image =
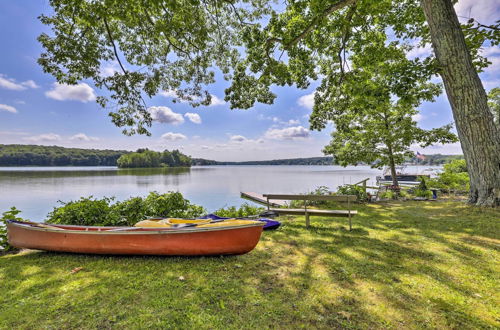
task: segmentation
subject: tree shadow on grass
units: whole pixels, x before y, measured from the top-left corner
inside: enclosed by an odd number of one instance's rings
[[[70,316],[94,312],[95,326],[142,327],[258,328],[263,327],[292,328],[303,327],[326,328],[397,328],[420,327],[481,328],[494,327],[493,316],[480,318],[474,310],[479,306],[487,310],[492,304],[477,297],[478,288],[465,267],[472,268],[483,277],[494,276],[495,267],[489,260],[488,253],[498,253],[498,247],[492,233],[483,235],[480,222],[457,220],[460,224],[453,224],[453,215],[458,211],[445,211],[438,217],[431,211],[424,211],[422,219],[411,218],[411,212],[420,212],[421,207],[410,209],[397,206],[364,207],[354,221],[354,231],[348,231],[345,219],[331,219],[313,218],[311,230],[306,230],[303,217],[286,223],[276,232],[265,232],[258,247],[247,255],[232,257],[160,257],[79,255],[55,253],[38,253],[0,258],[0,279],[12,282],[0,285],[9,294],[0,299],[0,307],[7,307],[6,312],[15,312],[22,307],[32,310],[41,324],[47,325],[47,318],[62,315],[77,326],[90,326],[84,321],[76,321]],[[27,315],[9,316],[10,325],[16,325]],[[71,269],[82,266],[84,270],[71,276]],[[109,320],[110,313],[118,315],[114,321]],[[43,304],[54,304],[43,311]]]

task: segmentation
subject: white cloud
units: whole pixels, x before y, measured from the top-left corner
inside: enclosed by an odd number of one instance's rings
[[[32,80],[25,81],[20,83],[18,83],[13,79],[9,78],[4,75],[0,74],[0,88],[1,88],[18,91],[25,90],[28,88],[38,88],[39,86]]]
[[[96,96],[93,89],[89,85],[85,83],[81,83],[76,85],[69,85],[54,83],[53,85],[53,89],[46,92],[45,95],[49,98],[54,99],[60,101],[70,100],[84,102],[84,103],[95,100]]]
[[[234,135],[230,137],[230,141],[235,142],[243,142],[248,140],[247,138],[241,135]]]
[[[182,115],[178,113],[173,112],[170,108],[163,106],[155,106],[148,108],[148,109],[153,119],[153,120],[162,123],[166,123],[176,125],[181,124],[185,121]]]
[[[297,101],[298,105],[309,109],[312,109],[314,105],[314,91],[313,93],[301,96]]]
[[[417,57],[424,58],[430,56],[432,52],[432,48],[431,44],[427,44],[423,47],[419,47],[419,42],[421,41],[415,41],[411,44],[414,48],[409,51],[406,55],[408,59],[413,59]]]
[[[495,22],[500,16],[500,0],[459,0],[457,4],[455,4],[455,9],[460,21],[467,21],[468,18],[473,18],[483,24],[491,24]]]
[[[500,79],[496,79],[492,80],[482,80],[483,85],[485,89],[487,92],[492,89],[500,86]]]
[[[21,85],[31,88],[35,89],[40,87],[40,86],[36,84],[33,80],[27,80],[29,81],[22,82]]]
[[[259,120],[270,120],[277,124],[282,125],[299,125],[300,123],[300,121],[296,119],[291,119],[287,121],[284,121],[282,120],[278,117],[264,116],[263,114],[259,114],[258,117]]]
[[[186,113],[184,116],[190,120],[192,122],[197,124],[201,124],[202,122],[201,118],[198,114],[194,113]]]
[[[177,96],[176,92],[173,90],[169,90],[167,91],[163,91],[159,92],[160,95],[165,97],[176,98]]]
[[[489,57],[488,59],[491,63],[485,70],[484,68],[484,72],[491,75],[495,75],[499,74],[500,76],[500,57]]]
[[[45,134],[42,134],[40,135],[23,138],[25,141],[34,142],[48,142],[59,141],[61,140],[61,136],[57,134],[53,133],[49,133]]]
[[[117,61],[113,61],[105,64],[100,67],[100,75],[103,77],[108,77],[112,76],[120,69],[119,64]]]
[[[498,46],[490,46],[488,47],[483,47],[480,52],[482,56],[487,57],[493,56],[500,55],[500,47]]]
[[[70,140],[75,141],[83,141],[88,142],[93,141],[97,141],[100,140],[96,137],[92,137],[85,135],[87,134],[82,133],[78,133],[70,137]]]
[[[418,113],[414,115],[413,114],[412,119],[414,121],[419,122],[425,118],[424,116],[419,113]]]
[[[162,139],[170,141],[175,141],[188,139],[187,138],[185,135],[178,133],[169,132],[164,134],[161,137]]]
[[[290,127],[282,129],[270,129],[265,133],[265,137],[269,139],[280,140],[302,139],[309,138],[309,130],[301,126],[296,126],[294,127]]]
[[[208,106],[214,106],[223,105],[227,103],[223,100],[219,98],[215,95],[211,94],[211,104]]]
[[[13,113],[17,113],[18,112],[16,108],[15,107],[4,104],[0,104],[0,111],[5,111]]]

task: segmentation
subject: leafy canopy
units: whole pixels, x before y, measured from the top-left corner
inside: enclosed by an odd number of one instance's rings
[[[320,91],[322,102],[316,106],[311,119],[312,127],[323,128],[328,120],[335,126],[330,144],[324,148],[324,152],[333,155],[336,162],[343,166],[365,162],[377,167],[388,165],[392,166],[404,162],[406,158],[414,156],[410,150],[410,146],[417,143],[424,147],[437,143],[446,143],[458,141],[456,137],[451,131],[451,124],[431,130],[425,130],[418,127],[413,117],[419,112],[415,109],[422,101],[431,100],[440,93],[440,86],[429,81],[427,76],[419,70],[419,64],[407,59],[403,50],[394,42],[388,42],[384,34],[374,32],[370,42],[364,45],[368,50],[351,56],[350,71],[342,74],[342,84],[334,84]]]
[[[322,129],[331,109],[322,106],[351,71],[351,62],[355,56],[379,58],[384,56],[380,48],[374,50],[370,45],[382,35],[390,37],[394,47],[408,52],[414,47],[427,45],[430,41],[427,25],[418,0],[296,0],[283,3],[267,0],[133,0],[123,1],[49,0],[55,13],[40,16],[41,21],[52,28],[53,34],[43,34],[38,38],[45,50],[39,60],[40,65],[60,83],[73,84],[83,80],[90,80],[98,87],[108,91],[109,95],[100,96],[97,101],[109,110],[113,122],[127,134],[147,134],[153,119],[147,110],[147,99],[162,91],[175,92],[178,99],[188,100],[193,106],[210,104],[211,98],[205,87],[214,82],[216,68],[220,69],[226,79],[232,81],[225,98],[233,108],[248,109],[257,102],[272,104],[276,95],[271,92],[271,85],[292,85],[306,89],[312,81],[319,81],[311,124],[314,129]],[[498,24],[489,28],[472,19],[463,26],[468,46],[479,70],[489,63],[478,55],[479,49],[488,39],[493,46],[500,41]],[[425,59],[414,59],[411,66],[405,65],[398,72],[399,86],[394,86],[393,93],[399,97],[399,92],[412,87],[416,75],[429,78],[439,71],[431,54]],[[115,73],[106,75],[104,68],[110,65],[116,67]]]
[[[123,127],[126,134],[149,134],[147,127],[151,125],[152,119],[147,109],[147,99],[163,91],[174,91],[179,99],[187,100],[194,106],[211,104],[211,96],[203,87],[214,82],[215,66],[227,76],[239,57],[238,47],[241,43],[236,32],[242,25],[255,20],[267,11],[267,0],[238,0],[239,7],[234,1],[188,0],[162,1],[150,0],[116,0],[96,1],[74,0],[51,0],[50,4],[54,11],[53,15],[40,15],[41,22],[51,27],[54,34],[41,34],[38,38],[45,50],[38,61],[44,71],[54,76],[59,83],[74,84],[83,80],[90,80],[99,88],[105,88],[110,96],[100,96],[97,101],[101,105],[109,109],[113,123],[119,127]],[[117,67],[113,74],[105,75],[105,66]],[[251,10],[243,9],[246,4]]]

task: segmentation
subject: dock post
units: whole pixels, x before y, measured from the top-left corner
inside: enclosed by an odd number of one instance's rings
[[[310,224],[309,213],[307,211],[307,200],[304,200],[305,216],[306,224],[306,228],[309,228]]]
[[[348,195],[347,199],[348,201],[348,208],[349,224],[349,231],[353,230],[352,229],[351,216],[350,199]]]

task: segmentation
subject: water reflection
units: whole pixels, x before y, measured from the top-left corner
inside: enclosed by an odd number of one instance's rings
[[[18,168],[0,167],[0,180],[4,179],[33,178],[49,178],[72,177],[107,176],[118,176],[122,175],[135,176],[166,175],[179,175],[189,173],[191,169],[186,167],[172,168],[147,168],[125,169],[119,169],[116,167],[91,167],[83,168],[79,167],[75,168],[67,167],[55,168],[51,167],[45,168],[36,167],[30,168]]]

